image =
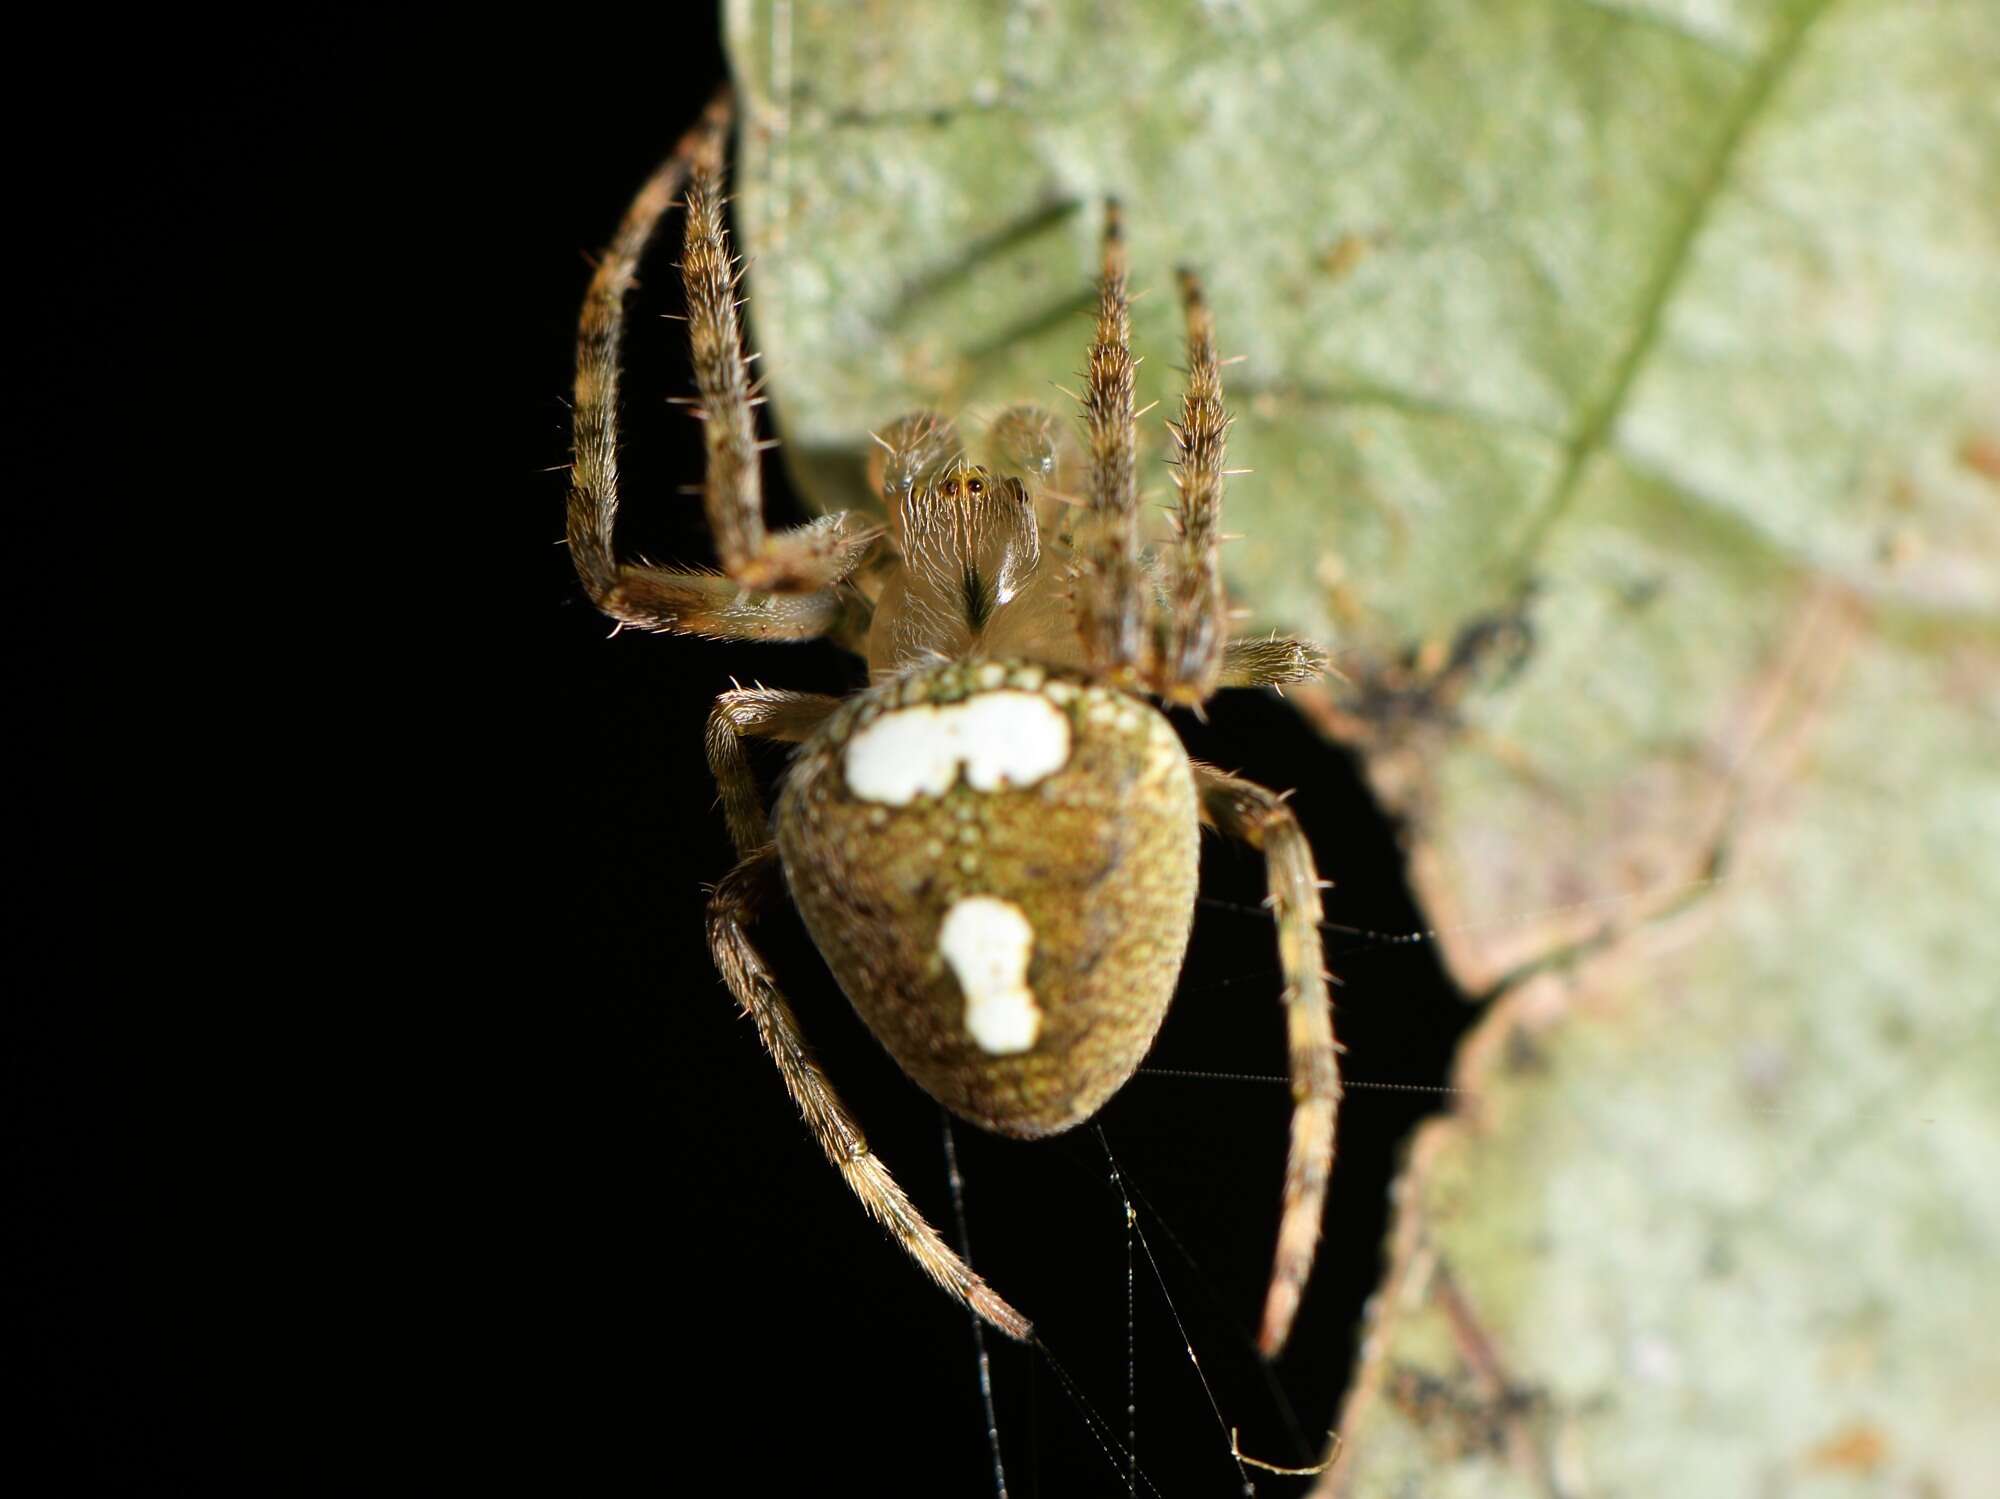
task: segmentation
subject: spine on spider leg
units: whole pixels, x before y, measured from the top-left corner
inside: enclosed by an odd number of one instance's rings
[[[1161,688],[1172,702],[1198,703],[1214,693],[1220,678],[1226,641],[1226,609],[1220,564],[1220,527],[1226,430],[1230,423],[1224,409],[1212,314],[1196,276],[1185,270],[1180,276],[1187,321],[1187,385],[1180,422],[1168,424],[1174,439],[1180,539],[1171,590],[1171,613],[1162,647],[1160,667]]]
[[[726,130],[731,105],[725,92],[710,104],[701,122],[682,139],[634,199],[593,276],[580,317],[573,408],[572,481],[567,510],[567,536],[575,566],[592,600],[602,605],[611,597],[620,576],[612,541],[619,501],[617,412],[620,358],[625,326],[624,299],[636,280],[637,268],[662,218],[677,200],[702,138]]]
[[[1131,353],[1127,260],[1119,206],[1114,200],[1107,205],[1095,340],[1088,354],[1083,412],[1089,446],[1088,535],[1080,540],[1078,620],[1088,655],[1103,666],[1134,668],[1140,661],[1145,610],[1140,566],[1135,459],[1135,362]]]

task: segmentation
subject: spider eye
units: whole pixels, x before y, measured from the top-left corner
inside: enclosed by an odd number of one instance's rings
[[[968,493],[972,496],[978,496],[983,493],[984,487],[981,481],[975,478],[968,482]]]

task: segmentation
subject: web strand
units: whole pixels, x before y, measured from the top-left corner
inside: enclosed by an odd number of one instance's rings
[[[967,1307],[975,1348],[978,1383],[985,1417],[997,1499],[1009,1499],[1002,1452],[984,1325],[979,1315]],[[959,1167],[951,1116],[940,1109],[949,1185],[961,1257],[969,1267],[972,1263],[963,1178]]]
[[[1123,1446],[1112,1433],[1109,1426],[1090,1403],[1075,1380],[1055,1357],[1044,1339],[1037,1333],[1034,1344],[1069,1398],[1083,1416],[1086,1424],[1114,1471],[1125,1478],[1129,1465],[1119,1459],[1126,1455]],[[1163,1499],[1158,1488],[1139,1465],[1135,1455],[1130,1455],[1129,1471],[1146,1490],[1158,1499]]]
[[[1638,893],[1623,892],[1441,927],[1398,932],[1381,931],[1328,920],[1319,923],[1321,930],[1359,939],[1373,946],[1413,946],[1458,934],[1494,930],[1586,911],[1615,908],[1641,898]],[[1237,902],[1204,895],[1197,898],[1200,905],[1244,915],[1269,919],[1272,914],[1267,906]],[[1685,881],[1662,891],[1644,893],[1648,900],[1675,898],[1722,882],[1719,875]]]
[[[1247,1469],[1236,1451],[1235,1438],[1196,1353],[1184,1322],[1167,1286],[1160,1266],[1143,1231],[1139,1228],[1132,1200],[1125,1190],[1123,1174],[1101,1125],[1094,1125],[1093,1130],[1110,1166],[1110,1182],[1118,1194],[1125,1213],[1128,1249],[1128,1368],[1133,1356],[1132,1340],[1130,1335],[1132,1308],[1130,1245],[1135,1238],[1144,1251],[1158,1288],[1180,1335],[1184,1350],[1201,1386],[1221,1432],[1228,1443],[1246,1495],[1254,1495],[1255,1490]]]
[[[1141,1066],[1135,1075],[1218,1081],[1290,1085],[1290,1080],[1282,1075]],[[1389,1081],[1374,1081],[1346,1078],[1342,1080],[1342,1089],[1445,1095],[1477,1100],[1477,1095],[1468,1090],[1450,1086]]]
[[[1121,1181],[1145,1209],[1180,1258],[1193,1284],[1206,1299],[1211,1314],[1235,1332],[1238,1341],[1245,1350],[1254,1350],[1254,1340],[1249,1329],[1241,1322],[1218,1291],[1208,1273],[1175,1230],[1171,1222],[1150,1199],[1135,1176],[1121,1175]],[[1255,1356],[1250,1363],[1259,1375],[1287,1432],[1302,1451],[1307,1444],[1296,1414],[1269,1361]],[[1155,1260],[1155,1275],[1159,1277],[1158,1264]]]

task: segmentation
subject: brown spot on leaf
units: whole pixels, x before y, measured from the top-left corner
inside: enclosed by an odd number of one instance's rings
[[[1974,434],[1967,437],[1960,448],[1959,457],[1963,465],[1991,481],[2000,484],[2000,439],[1990,434]]]
[[[1321,251],[1316,258],[1316,267],[1330,280],[1342,279],[1352,272],[1375,247],[1375,241],[1367,236],[1350,233],[1341,236]]]
[[[1887,1459],[1888,1441],[1880,1429],[1868,1423],[1856,1421],[1824,1440],[1806,1454],[1805,1466],[1812,1469],[1871,1474],[1879,1469]]]
[[[1922,549],[1921,540],[1915,531],[1907,527],[1898,527],[1888,531],[1878,538],[1876,548],[1877,561],[1891,570],[1900,570],[1916,560]]]

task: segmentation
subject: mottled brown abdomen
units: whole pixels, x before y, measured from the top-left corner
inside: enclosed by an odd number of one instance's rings
[[[907,1073],[955,1114],[997,1132],[1028,1138],[1061,1131],[1087,1119],[1126,1081],[1146,1053],[1172,997],[1190,928],[1199,864],[1194,781],[1181,743],[1166,718],[1144,702],[1060,671],[1022,662],[961,662],[922,671],[858,695],[802,747],[779,796],[776,832],[790,888],[814,940],[858,1012]]]

